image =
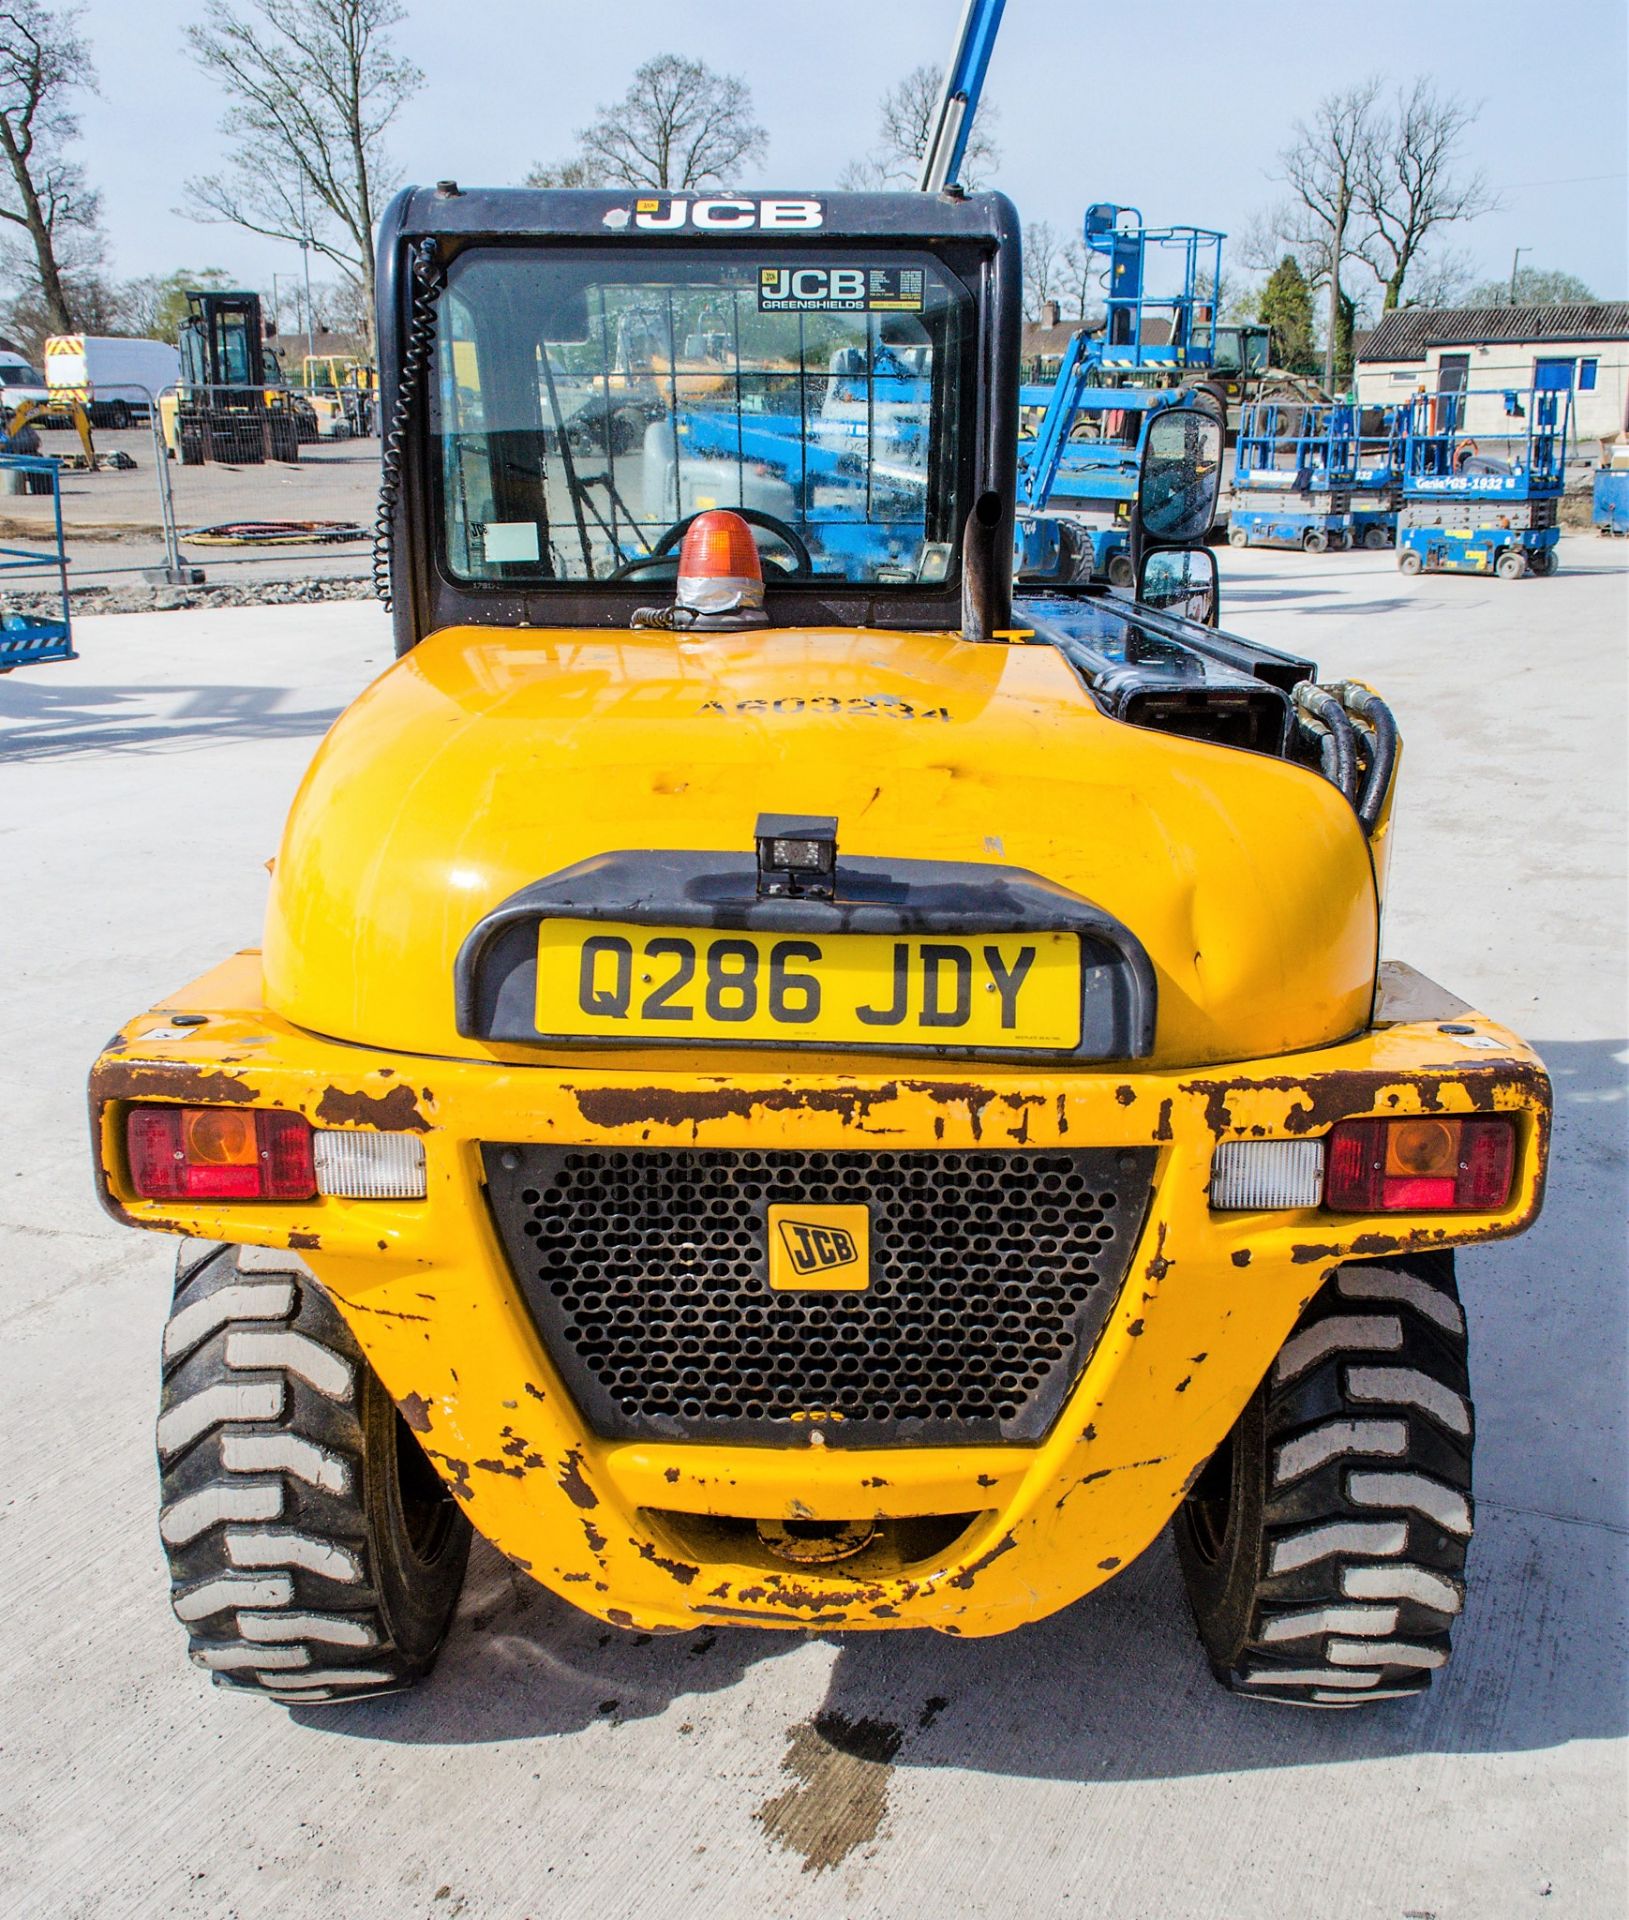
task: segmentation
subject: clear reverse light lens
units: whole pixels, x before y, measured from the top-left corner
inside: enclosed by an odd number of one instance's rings
[[[427,1186],[423,1141],[414,1133],[317,1130],[314,1137],[314,1163],[317,1188],[320,1194],[337,1197],[397,1199],[425,1197]]]
[[[1324,1141],[1314,1140],[1227,1142],[1215,1148],[1208,1201],[1213,1210],[1255,1210],[1312,1208],[1321,1204],[1324,1164]]]

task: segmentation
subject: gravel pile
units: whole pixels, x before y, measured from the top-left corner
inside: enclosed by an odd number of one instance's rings
[[[371,599],[373,586],[365,577],[229,583],[188,587],[123,584],[111,587],[89,586],[71,588],[71,613],[75,616],[208,608],[228,608]],[[0,594],[0,610],[52,617],[60,605],[53,595],[37,593]]]

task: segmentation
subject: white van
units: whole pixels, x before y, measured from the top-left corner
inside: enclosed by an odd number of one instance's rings
[[[45,384],[32,367],[12,353],[0,351],[0,409],[8,414],[23,405],[32,402],[42,407],[50,400]]]
[[[180,355],[174,346],[147,338],[77,335],[49,337],[45,343],[46,383],[54,400],[80,399],[86,406],[94,427],[124,428],[148,414],[148,394],[156,395],[180,379]]]

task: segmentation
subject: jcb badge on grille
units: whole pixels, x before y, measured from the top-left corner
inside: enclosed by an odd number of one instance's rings
[[[776,1290],[865,1290],[869,1283],[869,1207],[859,1204],[800,1206],[771,1205],[767,1211],[770,1287]]]

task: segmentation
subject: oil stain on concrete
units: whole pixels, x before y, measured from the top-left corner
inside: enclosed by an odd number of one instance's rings
[[[768,1800],[754,1815],[773,1842],[802,1857],[802,1871],[817,1873],[839,1864],[851,1851],[875,1838],[885,1815],[894,1762],[903,1738],[902,1729],[887,1722],[826,1711],[790,1728],[790,1744],[780,1766],[796,1782]]]

